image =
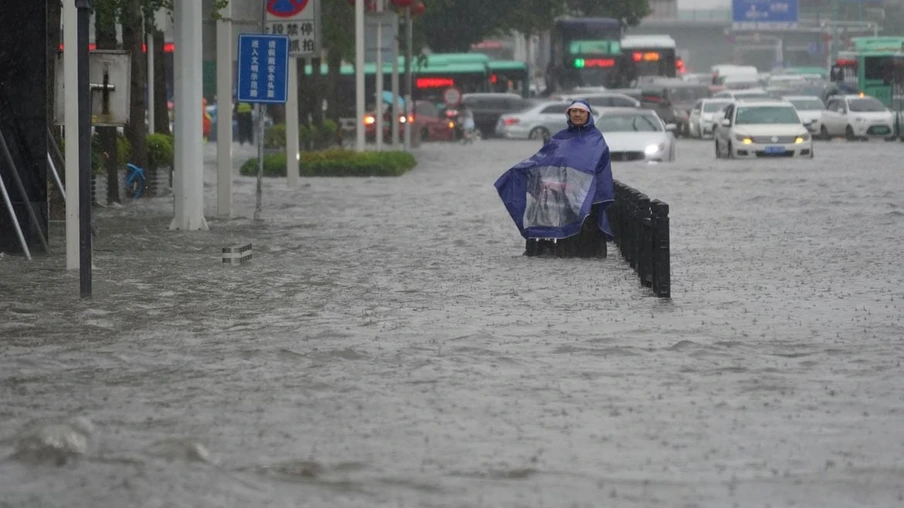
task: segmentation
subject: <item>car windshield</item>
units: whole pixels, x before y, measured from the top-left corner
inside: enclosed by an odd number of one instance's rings
[[[703,110],[705,112],[718,112],[723,110],[729,102],[725,101],[726,102],[710,102],[704,103]]]
[[[739,107],[737,111],[735,122],[737,125],[748,124],[800,124],[800,120],[794,108],[786,106],[759,106],[755,107]]]
[[[872,98],[859,98],[850,100],[848,104],[851,112],[876,112],[885,111],[885,107],[879,100]]]
[[[661,125],[651,115],[639,114],[626,114],[622,115],[603,115],[597,122],[597,126],[601,132],[657,132],[663,130]]]
[[[815,99],[789,99],[796,109],[801,110],[821,110],[826,109],[822,101],[814,98]]]

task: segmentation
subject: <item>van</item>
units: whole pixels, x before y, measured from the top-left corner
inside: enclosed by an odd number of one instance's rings
[[[755,66],[748,66],[727,64],[711,66],[712,80],[713,85],[723,86],[727,77],[732,76],[731,81],[757,81],[758,77],[758,71]]]

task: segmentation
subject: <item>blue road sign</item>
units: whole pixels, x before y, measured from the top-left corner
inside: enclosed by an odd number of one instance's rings
[[[277,35],[257,35],[239,34],[237,77],[237,98],[238,102],[257,103],[283,103],[287,102],[288,82],[288,50],[289,40],[287,36]]]
[[[775,29],[796,28],[798,23],[798,0],[732,0],[732,14],[733,28],[740,29]]]
[[[306,6],[309,0],[268,0],[267,5],[267,10],[269,14],[279,17],[292,17],[301,12]]]

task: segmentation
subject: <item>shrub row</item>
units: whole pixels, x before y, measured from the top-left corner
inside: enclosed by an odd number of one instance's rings
[[[172,135],[153,133],[146,136],[148,155],[148,167],[153,168],[174,167],[174,139]],[[99,136],[95,133],[92,139],[92,173],[97,174],[105,174],[104,155]],[[131,154],[131,145],[127,138],[121,133],[117,133],[117,162],[119,167],[124,168],[126,163],[130,162]],[[65,148],[65,139],[62,144],[61,149]]]
[[[357,177],[380,176],[399,176],[415,167],[416,161],[412,155],[406,152],[394,151],[378,152],[374,151],[364,152],[340,149],[331,149],[322,151],[302,152],[298,166],[300,176],[353,176]],[[263,176],[274,177],[286,176],[286,153],[275,153],[264,156]],[[239,172],[245,176],[256,176],[258,169],[258,158],[253,158],[245,162]]]
[[[336,143],[338,132],[338,127],[336,123],[329,119],[324,119],[320,127],[313,125],[309,127],[306,125],[299,125],[299,141],[301,146],[316,149],[322,149],[327,148]],[[286,144],[286,124],[276,124],[266,129],[264,135],[264,147],[272,149],[285,148]]]

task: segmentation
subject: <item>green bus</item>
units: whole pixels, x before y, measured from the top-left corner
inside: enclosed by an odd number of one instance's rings
[[[483,54],[434,54],[412,60],[411,70],[412,76],[412,95],[414,100],[427,100],[442,102],[442,92],[451,87],[458,88],[462,93],[485,92],[490,91],[491,73],[489,66],[489,58]],[[350,64],[343,64],[340,68],[340,77],[338,85],[339,96],[346,107],[353,107],[355,94],[355,67]],[[367,103],[375,102],[376,79],[377,69],[375,63],[365,63],[364,68],[365,87],[367,91]],[[384,91],[391,91],[392,62],[383,62]],[[405,59],[402,55],[398,61],[400,77],[400,86],[403,94],[406,86],[404,77]],[[323,78],[328,74],[327,64],[321,64],[320,73]],[[305,67],[305,75],[310,77],[313,68],[308,63]]]
[[[530,98],[530,83],[528,67],[526,63],[522,61],[512,60],[491,60],[488,64],[490,72],[490,91],[494,92],[509,93],[517,93],[526,98]]]
[[[845,85],[849,89],[856,89],[857,92],[874,97],[887,106],[892,106],[894,97],[901,95],[904,84],[897,78],[899,69],[904,61],[904,37],[854,37],[852,41],[852,50],[840,51],[830,73],[832,82]]]

